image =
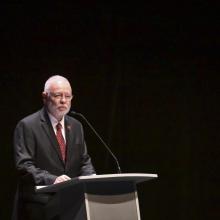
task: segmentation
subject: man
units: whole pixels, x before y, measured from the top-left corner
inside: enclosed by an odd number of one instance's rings
[[[43,220],[44,215],[42,207],[48,202],[48,195],[38,195],[34,193],[34,187],[37,185],[43,185],[56,184],[65,181],[70,180],[71,178],[83,175],[91,175],[95,173],[91,160],[88,154],[84,138],[82,125],[75,119],[66,115],[69,111],[71,106],[71,101],[73,97],[71,87],[69,82],[66,78],[56,75],[49,78],[46,82],[42,95],[44,106],[41,110],[23,119],[17,124],[14,135],[14,144],[16,168],[18,172],[19,180],[17,202],[17,208],[19,220],[39,219]]]

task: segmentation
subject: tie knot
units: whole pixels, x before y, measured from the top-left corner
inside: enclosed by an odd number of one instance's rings
[[[56,126],[56,129],[59,130],[62,128],[61,122],[60,124],[59,122]]]

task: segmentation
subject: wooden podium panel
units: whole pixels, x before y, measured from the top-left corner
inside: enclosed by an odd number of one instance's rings
[[[92,186],[92,190],[90,185],[87,187],[85,195],[86,203],[87,219],[90,220],[113,220],[111,219],[118,220],[140,220],[140,216],[138,200],[136,189],[135,185],[131,182],[127,182],[126,185],[122,182],[106,183],[100,187],[98,183],[96,186]]]

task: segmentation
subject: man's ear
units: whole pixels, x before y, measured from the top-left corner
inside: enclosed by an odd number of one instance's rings
[[[45,101],[46,102],[48,97],[48,93],[46,92],[42,92],[42,99],[45,105]]]

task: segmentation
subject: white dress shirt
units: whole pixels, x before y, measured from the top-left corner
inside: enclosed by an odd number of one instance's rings
[[[54,131],[56,135],[57,131],[56,126],[59,122],[62,126],[62,129],[61,129],[63,137],[66,143],[65,131],[64,118],[64,117],[60,120],[62,121],[59,121],[52,115],[48,112],[49,117]]]

